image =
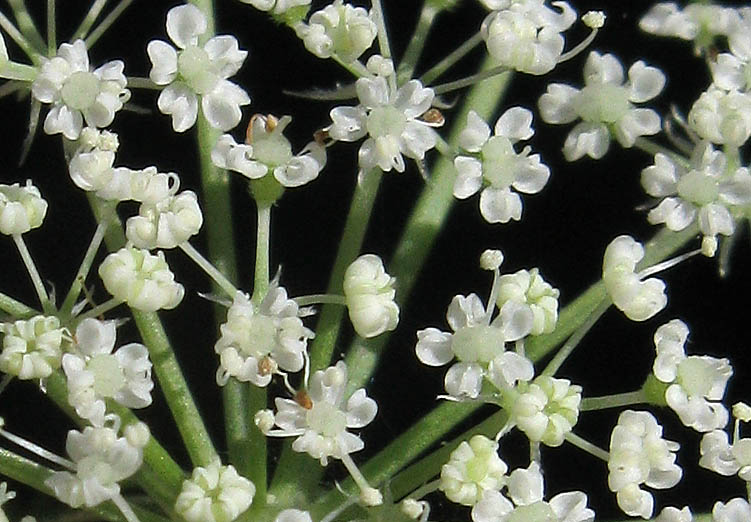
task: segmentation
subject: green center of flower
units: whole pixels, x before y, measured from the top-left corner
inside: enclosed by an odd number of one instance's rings
[[[501,136],[494,136],[483,146],[482,151],[483,166],[482,168],[484,177],[494,188],[507,188],[516,180],[517,167],[516,154],[509,139]]]
[[[262,314],[256,314],[251,317],[249,321],[248,332],[245,345],[250,353],[259,357],[267,355],[271,353],[275,345],[277,329],[273,318]]]
[[[478,454],[466,463],[466,475],[469,480],[476,483],[479,483],[485,479],[488,473],[489,465],[488,466],[489,456],[485,454]]]
[[[386,106],[373,109],[367,119],[366,127],[370,135],[375,138],[386,136],[400,136],[404,130],[406,125],[406,118],[404,114],[393,106]]]
[[[118,361],[114,355],[108,354],[97,354],[91,358],[87,365],[87,370],[94,374],[94,389],[97,395],[101,397],[114,397],[126,384],[126,379]]]
[[[488,362],[504,351],[504,340],[503,335],[500,329],[486,325],[474,326],[461,328],[452,336],[452,350],[460,361],[469,362]]]
[[[549,522],[557,521],[558,518],[550,506],[545,501],[539,501],[530,505],[516,507],[507,519],[507,522]]]
[[[212,91],[219,79],[217,75],[214,73],[208,53],[203,49],[195,45],[191,45],[181,52],[178,58],[178,67],[180,74],[193,91],[194,90],[197,94],[206,94]]]
[[[93,105],[100,91],[100,81],[93,73],[84,71],[79,71],[73,73],[65,82],[62,88],[61,93],[63,101],[69,108],[77,110],[85,110]]]
[[[604,84],[590,85],[583,88],[579,96],[576,97],[576,111],[584,121],[593,122],[615,123],[621,119],[628,111],[631,107],[628,97],[628,90],[621,86],[606,83]]]
[[[313,406],[306,414],[306,420],[308,425],[311,429],[325,437],[334,437],[345,431],[346,427],[346,414],[332,404],[325,402],[316,402]]]
[[[263,137],[259,137],[252,143],[253,149],[253,158],[266,165],[271,169],[281,165],[285,165],[291,160],[293,155],[290,142],[285,137],[280,134],[273,134]]]
[[[715,180],[699,171],[691,171],[680,179],[677,186],[677,192],[681,198],[701,206],[708,204],[716,200],[719,195],[719,190]]]
[[[706,397],[708,395],[713,383],[713,377],[711,369],[701,357],[690,356],[680,362],[678,369],[677,381],[688,394],[690,396]]]

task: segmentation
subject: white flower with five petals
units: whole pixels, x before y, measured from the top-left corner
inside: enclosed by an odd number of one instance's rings
[[[145,203],[141,204],[138,216],[130,217],[126,223],[126,237],[135,247],[149,249],[168,249],[173,248],[185,242],[199,231],[203,221],[202,213],[198,203],[196,194],[191,191],[184,191],[173,196],[169,196],[153,205]]]
[[[175,511],[188,522],[231,522],[235,520],[250,507],[256,490],[255,485],[249,480],[239,475],[235,468],[231,465],[223,465],[217,460],[204,467],[196,467],[193,471],[191,477],[183,482],[180,492],[175,502]]]
[[[377,28],[370,15],[366,9],[343,3],[343,0],[335,0],[333,4],[327,6],[311,15],[308,23],[300,23],[295,28],[298,37],[302,39],[306,48],[312,53],[320,58],[327,58],[335,56],[345,63],[351,63],[358,59],[371,45],[377,34]]]
[[[665,76],[657,68],[646,66],[641,60],[629,67],[628,80],[624,83],[623,67],[616,57],[610,54],[601,55],[593,51],[589,56],[584,68],[585,86],[580,90],[565,84],[551,83],[539,101],[539,110],[544,121],[555,124],[570,123],[578,119],[582,120],[568,135],[563,148],[564,155],[569,162],[587,155],[595,159],[603,158],[609,147],[611,134],[624,148],[632,147],[639,136],[657,134],[660,130],[660,116],[652,109],[636,108],[633,104],[646,102],[659,94],[665,83]]]
[[[172,8],[167,14],[166,27],[168,35],[178,49],[161,40],[152,40],[146,48],[152,64],[150,79],[159,86],[166,86],[159,96],[157,104],[161,112],[172,116],[173,129],[177,132],[183,132],[193,126],[198,114],[198,104],[200,99],[202,113],[212,127],[225,131],[232,129],[239,123],[242,115],[240,107],[250,103],[250,99],[245,91],[237,85],[227,80],[240,69],[248,52],[239,49],[237,41],[233,36],[223,35],[212,37],[202,46],[198,45],[199,36],[207,31],[207,21],[205,15],[194,5],[188,4]]]
[[[487,491],[500,490],[506,483],[507,479],[506,475],[507,465],[498,455],[498,443],[482,435],[475,435],[468,441],[462,441],[456,449],[452,451],[448,462],[442,466],[439,487],[450,501],[471,507],[479,502]]]
[[[130,91],[126,88],[127,80],[123,72],[124,64],[121,60],[111,61],[92,71],[90,67],[86,46],[83,40],[77,40],[71,44],[65,43],[60,45],[57,55],[49,60],[44,60],[38,75],[31,87],[33,97],[40,102],[53,105],[45,118],[44,129],[47,134],[61,133],[70,140],[78,139],[85,121],[87,125],[100,128],[109,126],[113,122],[115,114],[130,97]]]
[[[743,92],[733,91],[726,91],[715,86],[710,86],[693,105],[688,115],[688,122],[690,126],[701,138],[716,144],[726,144],[736,147],[743,145],[751,135],[751,95]]]
[[[531,126],[532,114],[529,110],[519,107],[509,109],[497,120],[493,136],[490,135],[490,129],[474,110],[469,112],[466,126],[459,136],[460,147],[473,155],[458,155],[454,161],[458,175],[453,188],[454,196],[460,199],[468,198],[482,189],[480,200],[480,210],[485,220],[491,223],[505,223],[512,219],[517,220],[521,219],[522,205],[521,199],[516,191],[531,194],[541,191],[550,176],[549,168],[540,162],[540,156],[536,154],[530,156],[531,147],[525,147],[519,154],[513,149],[516,143],[530,138],[534,132]]]

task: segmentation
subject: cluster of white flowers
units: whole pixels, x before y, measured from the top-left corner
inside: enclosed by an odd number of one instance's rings
[[[359,257],[349,265],[344,275],[343,287],[350,319],[358,335],[364,338],[371,338],[395,329],[398,323],[399,315],[399,306],[394,302],[395,294],[394,285],[395,279],[387,274],[384,268],[382,260],[375,254],[366,254]]]
[[[541,191],[547,182],[550,174],[549,168],[540,162],[540,156],[536,154],[530,156],[531,147],[526,147],[518,154],[513,148],[517,142],[531,138],[534,132],[531,126],[532,114],[529,110],[519,107],[510,108],[497,120],[492,138],[488,126],[474,110],[469,112],[466,126],[459,136],[459,146],[471,155],[458,155],[453,162],[458,173],[453,190],[454,196],[460,199],[466,199],[482,189],[480,200],[480,210],[483,217],[490,223],[506,222],[521,219],[522,203],[518,194],[510,189],[524,193],[533,194]]]
[[[27,180],[24,186],[17,183],[10,185],[0,185],[0,233],[7,235],[19,235],[41,226],[47,211],[48,204],[41,196],[39,189],[32,184],[31,180]]]
[[[0,356],[0,371],[24,380],[45,379],[61,366],[63,343],[66,336],[65,331],[57,317],[39,315],[27,320],[18,320],[11,323],[0,323],[0,330],[3,334],[2,349]]]
[[[726,36],[734,32],[741,20],[740,13],[735,9],[718,5],[692,3],[683,8],[679,7],[675,2],[661,2],[652,6],[639,22],[639,27],[646,32],[661,36],[675,37],[695,42],[697,52],[709,47],[716,36]]]
[[[544,121],[555,124],[565,124],[581,119],[565,140],[563,151],[567,160],[574,161],[586,155],[595,159],[601,159],[609,149],[611,134],[624,148],[632,147],[639,136],[652,135],[659,132],[661,120],[658,114],[651,109],[637,108],[633,104],[646,102],[659,94],[665,85],[665,77],[662,72],[639,61],[633,64],[628,71],[628,81],[624,82],[624,73],[622,65],[616,57],[610,54],[602,55],[593,51],[589,56],[584,67],[585,88],[577,89],[569,85],[556,83],[548,85],[547,91],[539,100],[540,113]]]
[[[643,484],[656,489],[666,489],[675,486],[682,478],[682,470],[675,462],[679,444],[662,438],[662,428],[650,413],[625,410],[619,417],[618,422],[611,435],[608,465],[609,470],[608,483],[610,490],[616,493],[618,505],[628,516],[640,516],[646,519],[651,518],[654,508],[654,499],[650,493],[639,487]]]
[[[175,511],[188,522],[230,522],[237,519],[239,515],[246,511],[251,504],[256,491],[255,486],[251,481],[239,475],[232,465],[223,465],[218,460],[205,467],[198,467],[194,469],[191,478],[184,481],[180,492],[175,502]]]

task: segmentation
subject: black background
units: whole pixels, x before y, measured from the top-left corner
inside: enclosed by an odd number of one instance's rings
[[[479,214],[477,196],[456,204],[419,280],[386,356],[368,391],[379,403],[378,419],[362,433],[367,449],[355,459],[364,460],[435,405],[446,368],[423,367],[414,356],[415,330],[431,326],[446,329],[445,310],[453,295],[475,292],[484,297],[489,291],[490,276],[477,268],[478,256],[485,248],[501,248],[506,256],[503,272],[538,266],[547,281],[560,289],[563,306],[598,279],[605,245],[624,232],[644,241],[658,230],[646,223],[646,211],[636,209],[648,202],[639,184],[640,171],[652,162],[647,154],[613,145],[603,161],[564,162],[560,149],[571,126],[548,126],[536,117],[531,145],[551,168],[552,176],[543,193],[523,197],[523,221],[489,226]],[[609,310],[562,369],[560,374],[583,386],[588,397],[638,388],[652,367],[654,329],[671,319],[682,318],[691,329],[687,352],[730,357],[735,369],[727,403],[748,398],[748,271],[748,232],[741,226],[729,277],[718,279],[715,261],[697,257],[661,276],[668,284],[668,309],[643,324],[634,324],[616,310]],[[233,34],[250,54],[235,80],[249,92],[253,103],[244,109],[243,127],[254,112],[293,116],[287,134],[296,150],[302,148],[314,131],[327,125],[332,104],[287,97],[282,91],[331,86],[351,79],[335,63],[310,56],[294,34],[238,0],[218,0],[217,32]],[[16,166],[27,124],[29,101],[11,96],[1,100],[3,157],[0,181],[10,183],[32,178],[50,204],[45,224],[25,237],[43,276],[63,295],[95,228],[85,198],[71,183],[63,163],[60,138],[38,132],[26,165]],[[292,296],[323,292],[355,182],[357,144],[338,144],[329,150],[329,164],[316,181],[302,188],[288,191],[272,212],[272,266],[284,266],[283,284]],[[635,24],[652,2],[571,2],[581,15],[589,9],[605,9],[609,19],[591,49],[615,53],[627,67],[638,58],[663,69],[669,77],[666,91],[650,105],[664,115],[672,103],[685,114],[709,81],[703,62],[693,56],[690,43],[641,35]],[[195,294],[210,289],[205,277],[178,252],[168,252],[168,261],[189,292],[180,308],[163,314],[167,329],[218,447],[224,447],[219,392],[214,381],[216,332],[210,305]],[[133,91],[132,104],[153,114],[121,111],[111,128],[121,136],[117,164],[138,168],[150,165],[180,174],[183,188],[200,191],[194,132],[174,134],[170,119],[156,111],[154,91]],[[144,46],[153,38],[168,39],[164,27],[165,13],[178,2],[137,0],[89,53],[93,67],[115,58],[125,59],[127,75],[148,76],[150,65]],[[743,494],[742,483],[697,468],[699,435],[683,427],[670,411],[660,411],[666,437],[684,444],[679,459],[685,478],[674,490],[655,493],[657,507],[686,504],[706,512],[715,500]],[[607,489],[605,464],[566,445],[543,451],[548,499],[559,492],[580,489],[590,494],[590,504],[602,519],[619,517],[613,495]],[[379,253],[388,262],[411,207],[424,183],[412,164],[404,174],[385,174],[363,251]],[[28,383],[13,383],[0,398],[0,412],[9,428],[61,452],[69,422]],[[438,19],[418,74],[477,31],[485,13],[479,2],[468,0]],[[240,176],[233,178],[234,226],[240,269],[240,286],[251,291],[256,213]],[[521,105],[532,109],[550,81],[580,85],[584,53],[543,78],[518,75],[503,106]],[[33,304],[34,294],[10,238],[5,238],[0,263],[0,291]],[[420,1],[383,0],[395,56],[401,56],[416,22]],[[154,404],[141,415],[184,466],[188,462],[157,390]],[[576,432],[606,449],[618,411],[582,414]],[[63,41],[78,24],[89,2],[59,2],[58,40]],[[512,467],[528,465],[522,438],[512,437],[502,443],[501,455]],[[481,47],[440,81],[471,75],[485,52]],[[118,334],[118,345],[139,339],[133,325],[125,325]],[[588,33],[579,23],[567,34],[568,48]],[[441,520],[469,518],[462,507],[431,518]],[[5,37],[12,58],[23,63],[22,53]],[[28,493],[12,503],[30,509]],[[137,212],[136,207],[122,205],[122,216]],[[332,478],[343,475],[339,465],[332,464]],[[97,295],[104,301],[106,293],[98,286]]]

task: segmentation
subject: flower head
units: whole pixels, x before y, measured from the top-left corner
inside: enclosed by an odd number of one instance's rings
[[[0,356],[0,371],[6,374],[15,376],[22,380],[41,379],[49,377],[55,369],[61,368],[62,346],[65,335],[65,329],[61,327],[59,319],[53,316],[45,316],[39,315],[27,320],[18,320],[12,323],[0,323],[0,330],[3,334],[3,347]]]
[[[513,274],[505,274],[501,276],[497,302],[498,307],[502,308],[505,303],[512,300],[525,305],[529,307],[534,317],[532,329],[529,335],[538,335],[551,333],[555,328],[558,317],[558,299],[560,292],[545,281],[539,273],[539,269],[535,268],[528,270],[521,270]]]
[[[464,199],[483,189],[480,198],[480,212],[489,223],[505,223],[512,219],[518,221],[521,217],[522,206],[521,199],[516,191],[524,193],[536,193],[542,190],[550,175],[548,167],[541,163],[539,154],[529,155],[531,150],[528,146],[518,153],[513,148],[518,141],[529,139],[534,132],[531,126],[532,114],[529,110],[519,107],[510,108],[497,120],[492,138],[488,126],[473,110],[468,113],[467,125],[460,135],[459,140],[460,146],[470,154],[457,156],[454,162],[458,174],[453,191],[455,197]]]
[[[335,56],[345,63],[351,63],[358,59],[371,45],[377,34],[377,28],[370,15],[366,9],[343,3],[343,0],[335,0],[333,4],[327,6],[311,15],[308,23],[301,23],[295,27],[296,33],[303,41],[306,48],[312,53],[320,58],[327,58]]]
[[[175,503],[175,511],[181,515],[187,522],[231,522],[250,507],[255,493],[255,486],[251,481],[239,475],[232,465],[222,465],[218,460],[205,467],[198,467],[194,469],[191,478],[184,481],[180,492]]]
[[[79,416],[90,421],[95,426],[103,426],[106,410],[105,399],[111,398],[121,405],[131,408],[144,408],[152,403],[151,392],[154,386],[151,376],[151,364],[146,346],[138,343],[130,343],[119,348],[113,353],[115,342],[115,321],[101,321],[90,317],[80,322],[76,329],[74,352],[64,354],[61,363],[67,379],[69,405],[74,407]]]
[[[350,396],[345,397],[348,376],[346,364],[340,360],[336,365],[316,372],[311,376],[309,386],[295,400],[275,398],[276,410],[275,423],[278,429],[270,430],[266,435],[297,437],[291,446],[294,451],[307,453],[312,457],[320,460],[321,465],[327,465],[329,457],[340,459],[349,454],[364,449],[364,442],[357,436],[347,430],[353,428],[361,428],[367,425],[374,419],[377,412],[377,403],[366,395],[365,388],[356,389]]]
[[[217,372],[217,383],[224,386],[231,376],[243,382],[250,382],[257,386],[268,386],[274,373],[279,373],[279,368],[285,371],[296,372],[303,368],[307,340],[314,337],[313,332],[304,326],[300,318],[302,314],[295,302],[288,298],[286,290],[278,285],[278,279],[273,279],[266,295],[259,305],[252,304],[248,296],[238,291],[227,314],[227,322],[220,327],[221,335],[214,348],[220,359],[220,366]]]
[[[688,116],[689,125],[701,138],[716,144],[726,144],[737,147],[743,145],[751,135],[751,97],[746,93],[735,91],[727,91],[713,86],[700,95],[699,99],[693,104]]]
[[[563,151],[567,161],[573,161],[587,155],[595,159],[601,159],[609,148],[611,133],[624,148],[632,147],[639,136],[657,134],[660,130],[660,116],[652,109],[636,108],[633,104],[646,102],[659,94],[666,83],[662,72],[639,61],[629,67],[628,80],[624,83],[623,67],[616,57],[610,54],[601,55],[593,50],[588,57],[584,70],[585,87],[580,90],[565,84],[550,84],[539,100],[539,110],[544,121],[555,124],[565,124],[581,119],[568,136],[564,145]]]
[[[376,254],[364,254],[351,263],[345,272],[343,286],[350,319],[358,335],[365,338],[371,338],[395,329],[398,323],[399,315],[399,308],[394,301],[395,293],[394,287],[395,279],[386,273],[381,259]]]
[[[174,276],[166,262],[163,252],[159,251],[156,255],[150,254],[147,250],[125,247],[116,252],[109,254],[99,267],[99,274],[103,281],[106,289],[115,297],[127,303],[131,307],[144,311],[155,311],[159,309],[173,309],[181,302],[184,295],[184,289],[182,285],[174,281]]]
[[[608,483],[610,490],[616,493],[619,507],[629,516],[640,516],[646,519],[652,516],[654,500],[651,494],[639,487],[643,484],[658,489],[667,489],[676,485],[682,476],[682,470],[675,462],[675,453],[679,448],[679,444],[662,438],[662,428],[650,413],[627,410],[619,416],[618,423],[611,435],[608,465],[609,470]]]
[[[45,118],[44,129],[47,134],[61,133],[70,140],[78,139],[85,121],[87,125],[98,128],[107,127],[113,122],[115,113],[121,109],[130,96],[130,91],[126,88],[127,80],[123,72],[124,64],[121,60],[111,61],[92,71],[90,67],[86,46],[83,40],[77,40],[71,44],[67,43],[61,44],[55,57],[44,60],[38,75],[31,87],[33,97],[40,102],[53,105]]]
[[[482,24],[481,32],[489,53],[499,64],[521,72],[538,75],[545,74],[554,68],[563,51],[565,41],[561,33],[569,28],[576,21],[576,14],[566,1],[552,2],[559,12],[545,5],[544,0],[520,1],[501,0],[500,2],[488,2],[495,10],[486,17]]]
[[[198,43],[199,38],[207,29],[207,19],[195,5],[187,4],[172,8],[167,14],[166,27],[168,35],[177,48],[161,40],[152,40],[146,48],[152,64],[150,78],[156,85],[165,86],[156,103],[162,113],[171,115],[173,127],[176,132],[183,132],[193,126],[198,114],[198,103],[200,98],[202,112],[211,126],[224,131],[234,128],[240,121],[242,115],[240,107],[250,103],[250,99],[244,90],[226,79],[233,76],[240,68],[248,52],[239,49],[237,41],[233,36],[223,35],[212,37],[202,47]]]
[[[361,78],[355,83],[360,105],[353,107],[335,107],[330,113],[333,124],[327,129],[330,137],[339,141],[353,142],[368,136],[360,148],[358,161],[362,174],[376,167],[384,171],[396,170],[402,173],[405,169],[404,156],[417,160],[422,160],[426,152],[436,146],[437,138],[431,127],[438,125],[419,118],[430,109],[434,96],[433,90],[425,87],[417,80],[411,80],[395,90],[390,88],[386,77],[378,76],[374,78]]]
[[[27,180],[24,187],[17,183],[10,185],[0,185],[0,233],[11,235],[23,234],[41,225],[47,212],[47,203],[41,196],[39,189],[32,184],[31,180]]]
[[[728,420],[728,412],[721,402],[728,380],[732,374],[732,369],[727,359],[719,359],[708,356],[687,356],[683,347],[688,336],[688,327],[681,320],[675,319],[658,328],[654,336],[656,355],[653,367],[654,376],[660,381],[668,385],[665,394],[665,399],[670,407],[675,411],[684,424],[701,432],[708,432],[725,426]]]
[[[45,482],[46,486],[53,490],[59,500],[75,508],[83,506],[92,507],[111,499],[120,494],[119,482],[133,475],[141,466],[143,455],[143,447],[138,440],[126,437],[118,437],[117,430],[119,423],[118,418],[115,426],[87,427],[81,432],[74,430],[69,431],[66,441],[66,450],[70,458],[75,464],[75,472],[53,472]]]
[[[637,263],[643,258],[644,254],[643,246],[628,235],[621,235],[614,239],[606,249],[603,261],[603,282],[615,306],[625,313],[628,318],[635,321],[643,321],[652,317],[666,306],[665,283],[661,280],[652,278],[642,281],[640,275],[635,272]]]
[[[481,435],[475,435],[468,441],[464,441],[451,453],[449,461],[442,466],[439,489],[443,492],[449,500],[464,505],[473,506],[481,499],[486,491],[499,490],[506,484],[507,478],[505,474],[508,468],[504,461],[498,456],[498,443]]]
[[[155,204],[142,203],[140,207],[139,215],[129,218],[126,223],[126,237],[135,247],[149,249],[168,249],[173,248],[183,243],[198,232],[203,222],[203,216],[195,193],[191,191],[184,191],[173,196],[169,196]]]

